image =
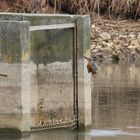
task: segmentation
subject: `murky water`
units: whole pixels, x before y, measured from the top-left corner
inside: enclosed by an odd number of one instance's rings
[[[52,131],[33,133],[30,136],[19,139],[13,138],[8,138],[5,140],[140,140],[140,73],[140,64],[130,64],[122,62],[118,64],[112,64],[106,63],[98,64],[98,74],[93,77],[93,81],[92,106],[92,129],[86,132],[64,131],[63,130],[57,131]]]
[[[94,77],[93,84],[94,84],[93,91],[93,109],[93,128],[98,129],[120,129],[125,131],[129,131],[140,132],[140,74],[139,76],[140,69],[140,65],[138,64],[129,64],[122,62],[118,63],[120,64],[103,64],[99,66],[98,74]]]
[[[43,132],[33,133],[29,136],[28,136],[21,138],[8,137],[6,138],[0,138],[2,140],[140,140],[140,134],[124,132],[120,130],[93,130],[86,132],[81,132],[69,131],[65,131],[62,130],[58,131],[51,131]]]

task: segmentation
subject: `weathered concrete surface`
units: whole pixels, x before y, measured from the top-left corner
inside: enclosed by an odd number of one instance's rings
[[[73,16],[65,14],[61,15],[62,14],[26,14],[22,13],[24,14],[16,13],[7,13],[1,12],[0,15],[0,20],[4,20],[11,21],[11,20],[16,21],[29,21],[30,23],[30,25],[43,25],[58,24],[70,23],[74,22],[74,18],[72,18],[76,16]]]
[[[31,33],[31,39],[29,44],[30,35],[29,37],[29,25],[45,25],[67,23],[75,23],[77,27],[77,31],[78,67],[78,94],[79,100],[78,104],[79,112],[79,124],[80,128],[85,128],[91,125],[91,76],[87,73],[86,66],[87,62],[83,60],[83,56],[90,56],[90,40],[89,36],[90,28],[90,21],[89,16],[79,16],[63,15],[29,14],[14,14],[0,13],[0,19],[3,26],[3,20],[15,20],[20,22],[14,22],[9,21],[4,27],[8,29],[12,27],[10,23],[16,23],[20,25],[20,28],[15,29],[20,33],[13,36],[13,31],[9,30],[8,34],[9,38],[5,37],[4,38],[7,42],[11,41],[10,45],[15,43],[12,42],[14,37],[18,39],[19,44],[17,48],[7,46],[7,50],[5,50],[5,56],[2,51],[1,54],[3,60],[2,62],[14,65],[21,64],[20,69],[20,81],[22,85],[19,92],[17,92],[20,96],[14,98],[20,98],[21,111],[22,117],[22,124],[20,128],[24,131],[30,131],[29,125],[38,121],[44,122],[45,120],[54,119],[58,119],[62,117],[68,118],[73,115],[73,63],[72,59],[73,55],[73,30],[71,29],[56,30],[50,31],[36,31]],[[6,42],[2,41],[2,46],[6,46]],[[29,23],[23,22],[21,21],[24,20],[29,21]],[[30,112],[31,114],[31,123],[30,120]],[[9,23],[10,27],[7,27],[8,23]],[[8,51],[10,54],[9,56],[7,53]],[[18,51],[20,53],[15,53]],[[51,116],[46,115],[50,114]],[[2,35],[4,31],[3,29]],[[13,48],[11,52],[11,48]]]
[[[26,81],[28,81],[28,75],[25,75],[25,68],[23,64],[23,62],[29,62],[29,58],[23,61],[22,57],[27,53],[28,53],[29,35],[29,22],[25,22],[19,21],[21,22],[11,21],[0,21],[0,64],[1,62],[0,69],[0,73],[7,75],[7,77],[0,77],[0,95],[1,93],[0,108],[1,112],[0,119],[0,126],[3,127],[8,127],[12,128],[14,127],[18,128],[23,131],[27,131],[30,130],[30,117],[24,119],[25,117],[23,116],[28,116],[30,115],[29,106],[28,106],[30,103],[29,99],[30,95],[30,87]],[[26,87],[25,85],[26,82]]]
[[[21,85],[20,87],[21,79],[21,65],[16,64],[0,63],[0,72],[8,75],[8,77],[0,77],[0,97],[1,95],[0,102],[0,126],[1,128],[6,127],[15,127],[20,128],[21,126],[21,115],[22,111],[21,98]]]
[[[72,61],[72,57],[73,33],[71,29],[67,30],[64,30],[60,29],[62,30],[44,31],[37,31],[31,32],[31,57],[32,65],[34,65],[34,69],[36,66],[36,73],[34,78],[37,77],[37,81],[36,86],[38,90],[38,96],[37,103],[38,103],[36,107],[32,106],[31,110],[32,118],[32,124],[33,126],[39,124],[40,122],[45,123],[49,121],[70,118],[73,116],[73,88]],[[31,97],[33,96],[34,98],[34,92],[32,92]],[[66,38],[68,39],[63,39]]]
[[[79,88],[78,86],[79,93],[78,91],[79,100],[78,105],[79,103],[78,109],[79,107],[79,123],[82,128],[83,125],[83,128],[87,128],[91,126],[91,76],[87,71],[87,61],[85,60],[83,60],[83,56],[87,56],[90,57],[90,17],[88,16],[84,16],[80,17],[80,16],[76,18],[77,22],[77,38],[78,56],[78,78]]]
[[[0,20],[11,21],[22,21],[22,14],[18,13],[15,14],[13,13],[0,12]]]
[[[23,15],[23,20],[25,20],[30,21],[30,25],[34,26],[37,25],[44,25],[57,24],[72,23],[74,22],[74,18],[73,20],[72,16],[68,15],[63,15],[57,14],[59,15],[53,15],[39,14],[25,14],[27,15]]]

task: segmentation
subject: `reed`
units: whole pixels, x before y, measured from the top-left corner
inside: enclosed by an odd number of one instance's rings
[[[56,9],[61,10],[67,13],[74,14],[90,14],[91,16],[95,13],[97,13],[99,15],[104,15],[108,17],[108,18],[113,17],[117,18],[120,17],[125,18],[129,18],[138,19],[140,16],[140,0],[47,0],[49,4],[55,8]]]
[[[8,9],[7,12],[15,12],[34,13],[39,13],[37,12],[43,13],[48,11],[43,11],[44,6],[48,7],[47,6],[49,5],[53,7],[53,9],[54,13],[59,12],[73,14],[88,14],[92,16],[93,18],[96,12],[98,16],[102,16],[102,15],[108,18],[128,18],[136,19],[140,18],[140,0],[6,0],[10,5],[14,5]],[[1,3],[2,0],[0,0]]]

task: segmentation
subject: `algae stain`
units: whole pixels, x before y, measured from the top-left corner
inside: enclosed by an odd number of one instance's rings
[[[22,135],[22,133],[20,129],[16,128],[0,128],[0,136],[6,136],[10,135],[8,136],[15,135],[19,137],[23,136]]]
[[[28,61],[30,58],[30,54],[27,50],[27,52],[22,52],[22,62]]]
[[[10,53],[7,57],[7,61],[8,63],[12,63],[13,61],[13,55],[11,54]]]

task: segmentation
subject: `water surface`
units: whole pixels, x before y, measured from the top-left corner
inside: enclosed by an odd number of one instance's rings
[[[124,62],[120,62],[119,64],[112,64],[106,63],[100,64],[98,70],[98,74],[93,77],[93,81],[92,106],[92,118],[93,122],[92,122],[94,130],[95,129],[120,129],[125,131],[134,132],[140,132],[140,74],[139,76],[140,70],[140,65],[138,64],[132,64]]]
[[[92,129],[88,131],[84,132],[72,131],[66,131],[62,130],[58,131],[55,130],[51,131],[46,131],[34,133],[27,137],[19,138],[21,139],[15,138],[1,138],[8,140],[140,140],[140,73],[140,64],[135,64],[120,62],[119,64],[115,64],[107,63],[98,64],[98,72],[96,76],[95,74],[93,78],[92,97]]]

